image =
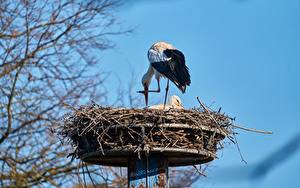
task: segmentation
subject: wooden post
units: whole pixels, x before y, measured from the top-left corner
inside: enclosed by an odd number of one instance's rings
[[[143,159],[133,158],[129,159],[128,164],[129,164],[128,169],[128,188],[169,188],[168,175],[168,165],[167,161],[164,157],[152,156],[148,156],[150,157],[141,158]]]

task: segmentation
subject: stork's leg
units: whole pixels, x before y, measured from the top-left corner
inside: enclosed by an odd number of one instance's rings
[[[157,80],[157,91],[159,94],[160,90],[159,78],[155,79]]]
[[[148,94],[150,92],[154,92],[159,93],[160,91],[160,80],[161,79],[157,78],[157,83],[158,87],[157,90],[147,90]],[[141,91],[137,91],[137,93],[143,93],[143,94],[147,91],[145,89]]]
[[[147,109],[148,107],[148,93],[151,92],[155,92],[159,93],[160,91],[160,78],[158,77],[159,78],[155,78],[157,79],[158,89],[156,90],[150,90],[148,89],[148,85],[144,85],[144,90],[140,91],[136,91],[139,93],[140,93],[144,94],[146,106]]]
[[[160,90],[160,78],[159,77],[155,79],[157,79],[158,90],[157,88],[157,91],[159,94]]]
[[[160,93],[160,78],[156,78],[157,79],[157,83],[158,87],[157,90],[148,90],[148,92],[153,92]]]
[[[167,99],[169,88],[169,78],[167,81],[166,91],[165,93],[164,106],[163,108],[164,110],[166,105]]]

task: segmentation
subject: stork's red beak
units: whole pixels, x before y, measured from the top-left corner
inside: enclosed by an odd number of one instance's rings
[[[136,91],[139,93],[143,93],[145,98],[146,108],[148,108],[148,91],[149,93],[148,87],[144,85],[144,90],[142,91]]]
[[[144,94],[145,98],[146,108],[148,108],[148,89],[146,90],[144,90]]]
[[[144,94],[145,98],[146,108],[148,108],[148,87],[145,83],[143,86],[144,86]]]

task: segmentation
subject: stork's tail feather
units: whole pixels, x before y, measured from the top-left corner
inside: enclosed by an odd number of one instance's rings
[[[180,86],[179,88],[183,94],[184,92],[185,94],[186,87],[187,86]]]

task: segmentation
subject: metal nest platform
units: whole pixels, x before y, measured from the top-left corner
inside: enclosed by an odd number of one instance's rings
[[[171,109],[167,111],[159,110],[112,108],[103,107],[96,105],[83,106],[66,115],[63,124],[59,127],[58,132],[63,138],[72,144],[74,151],[71,156],[93,164],[115,166],[128,166],[131,159],[142,158],[149,156],[158,156],[167,160],[169,166],[180,166],[202,164],[216,159],[216,152],[222,148],[222,140],[227,137],[231,137],[231,131],[232,119],[223,114],[205,109],[199,109],[183,110]]]

